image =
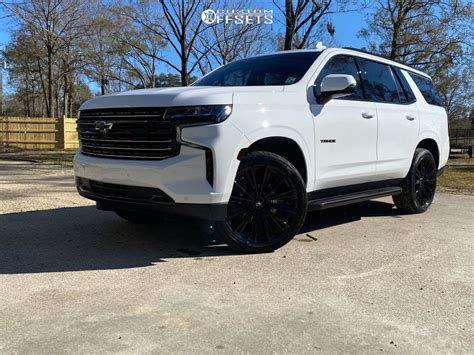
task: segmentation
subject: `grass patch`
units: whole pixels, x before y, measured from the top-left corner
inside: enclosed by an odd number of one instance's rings
[[[0,160],[13,160],[26,161],[45,164],[52,164],[61,165],[72,166],[72,161],[75,154],[76,150],[54,150],[50,151],[28,151],[12,152],[0,154]]]
[[[440,176],[437,181],[438,190],[444,192],[459,193],[463,194],[474,195],[474,164],[473,166],[467,167],[446,166],[443,175]]]

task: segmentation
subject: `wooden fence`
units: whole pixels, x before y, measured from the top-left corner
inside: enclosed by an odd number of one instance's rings
[[[65,118],[57,120],[50,118],[39,118],[33,117],[29,118],[23,117],[0,117],[0,147],[16,147],[24,149],[38,149],[38,150],[59,148],[60,149],[78,149],[79,145],[76,129],[76,119],[63,117]]]
[[[65,116],[64,121],[64,126],[63,135],[64,139],[63,140],[64,144],[63,148],[66,149],[78,149],[79,147],[79,143],[77,129],[76,119],[74,118],[66,118]]]

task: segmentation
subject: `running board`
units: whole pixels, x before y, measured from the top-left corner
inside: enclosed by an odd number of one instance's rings
[[[382,188],[369,190],[341,195],[322,198],[311,200],[308,203],[308,211],[320,210],[330,208],[341,206],[354,203],[366,201],[372,199],[398,194],[402,192],[402,187],[388,187]]]

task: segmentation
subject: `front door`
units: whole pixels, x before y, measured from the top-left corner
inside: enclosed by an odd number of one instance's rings
[[[365,183],[374,180],[376,169],[377,153],[376,149],[377,141],[377,113],[375,103],[364,101],[363,89],[361,85],[361,79],[359,70],[353,57],[346,55],[335,55],[328,60],[315,81],[316,91],[320,86],[322,79],[329,74],[346,74],[351,75],[356,79],[357,87],[352,95],[337,99],[333,99],[322,105],[314,103],[310,105],[313,116],[315,133],[315,157],[316,161],[315,168],[315,190]]]

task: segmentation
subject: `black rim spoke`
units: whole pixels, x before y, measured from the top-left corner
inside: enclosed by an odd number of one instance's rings
[[[232,214],[228,215],[227,217],[228,219],[232,219],[241,215],[247,212],[246,211],[246,210],[242,208],[238,209],[234,209],[232,210]]]
[[[286,203],[278,203],[276,204],[271,204],[272,210],[273,211],[277,213],[281,212],[289,214],[297,214],[297,210],[296,212],[295,210],[290,208]]]
[[[252,200],[253,200],[253,199],[252,195],[249,194],[244,187],[243,187],[236,181],[235,180],[234,187],[237,187],[238,189],[239,190],[249,198]]]
[[[431,204],[434,194],[436,187],[436,168],[432,160],[424,158],[420,160],[416,169],[414,186],[415,190],[415,197],[417,202],[420,206],[425,207]]]
[[[288,229],[299,219],[297,191],[296,187],[284,172],[267,165],[256,165],[239,170],[235,180],[233,192],[229,201],[227,222],[234,234],[235,238],[248,245],[265,246],[270,244],[285,236]]]
[[[257,192],[258,190],[258,186],[255,175],[255,171],[253,169],[249,169],[245,171],[246,173],[246,175],[250,184],[251,189],[254,190],[251,192]]]
[[[277,185],[273,187],[271,191],[265,195],[265,198],[272,197],[273,194],[277,192],[276,191],[287,181],[284,179],[282,180],[281,181],[277,183]]]
[[[279,229],[281,231],[285,230],[287,227],[287,226],[286,222],[281,219],[276,215],[274,214],[270,214],[270,220],[274,222],[275,224]]]
[[[267,184],[270,178],[272,173],[270,168],[266,166],[265,165],[262,181],[259,192],[261,196],[265,191],[264,191],[268,186]]]
[[[251,218],[252,217],[247,214],[246,214],[243,219],[242,218],[239,224],[236,229],[236,232],[243,232],[248,225],[250,221]]]
[[[264,226],[265,236],[269,242],[271,241],[272,237],[272,233],[271,228],[267,220],[265,218],[263,221]]]
[[[296,194],[295,191],[291,190],[290,191],[286,191],[281,193],[277,195],[271,196],[271,200],[281,200],[290,199],[294,199],[296,198]]]

